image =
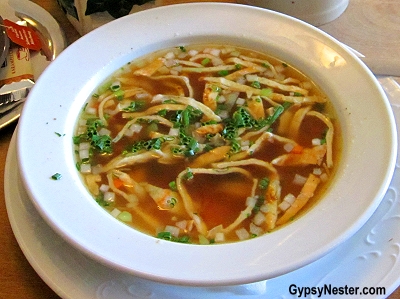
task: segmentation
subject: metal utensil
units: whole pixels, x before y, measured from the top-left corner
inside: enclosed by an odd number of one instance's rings
[[[40,39],[42,47],[41,51],[49,62],[55,59],[56,55],[56,50],[50,35],[48,31],[41,23],[37,21],[33,18],[25,14],[16,11],[15,15],[22,20],[25,21],[28,26],[34,28],[36,32]]]
[[[3,26],[3,20],[0,16],[0,67],[1,67],[6,59],[7,53],[8,55],[9,44],[9,40],[5,30]]]
[[[15,12],[15,16],[26,22],[28,26],[34,28],[41,38],[43,54],[45,55],[48,61],[52,61],[64,50],[67,45],[67,41],[64,33],[60,26],[50,13],[31,1],[8,0],[8,4]]]
[[[10,92],[2,94],[0,94],[0,114],[3,114],[8,111],[23,103],[26,99],[31,88],[32,87],[25,87],[20,89],[14,90]]]

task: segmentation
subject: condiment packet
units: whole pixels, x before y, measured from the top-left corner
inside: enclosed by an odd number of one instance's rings
[[[22,47],[37,51],[38,51],[42,48],[40,38],[34,29],[26,26],[22,26],[9,20],[5,19],[3,22],[6,29],[6,32],[10,40],[16,44]]]
[[[33,80],[34,78],[32,65],[30,55],[30,49],[35,50],[40,50],[41,47],[40,40],[36,32],[31,28],[19,25],[9,20],[3,20],[3,23],[6,29],[6,33],[11,41],[9,49],[7,54],[6,59],[0,68],[0,84],[1,92],[3,94],[5,85],[11,84],[15,82],[19,82],[25,80]]]
[[[0,69],[0,87],[6,84],[9,84],[14,82],[18,82],[22,80],[34,80],[33,70],[30,58],[30,54],[29,49],[23,47],[11,46],[5,61]]]

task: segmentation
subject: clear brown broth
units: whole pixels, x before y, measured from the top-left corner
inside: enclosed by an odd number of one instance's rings
[[[210,175],[196,174],[194,180],[185,185],[192,198],[197,211],[209,228],[222,224],[224,228],[234,221],[243,209],[245,200],[251,191],[252,181],[237,173],[228,175]],[[125,198],[117,195],[114,202],[104,208],[110,211],[116,208],[121,211],[127,211],[132,214],[133,221],[125,222],[136,229],[150,235],[155,236],[167,225],[173,225],[182,220],[188,219],[188,215],[176,214],[170,211],[160,209],[149,196],[139,201],[135,207],[129,207]],[[155,160],[125,167],[121,169],[137,182],[145,182],[169,190],[169,183],[175,180],[180,172],[190,166],[193,157],[171,164],[161,164]],[[95,165],[104,165],[117,156],[129,146],[136,141],[150,138],[147,131],[151,125],[144,124],[141,132],[113,144],[113,153],[109,154],[93,153],[90,164]],[[297,167],[276,167],[279,174],[282,191],[281,199],[288,193],[299,194],[302,187],[291,182],[296,174],[307,176],[316,165]],[[327,125],[312,116],[304,119],[299,137],[296,141],[301,146],[310,147],[311,139],[324,134]],[[286,153],[279,143],[268,142],[251,157],[265,161],[271,161],[273,158]],[[325,105],[324,113],[330,116],[335,129],[333,153],[334,165],[338,162],[340,155],[340,131],[332,105],[328,101]],[[298,215],[303,214],[322,198],[325,191],[328,187],[335,171],[335,165],[329,172],[329,180],[319,185],[314,195]],[[146,57],[135,60],[126,67],[131,70],[118,75],[128,78],[135,69],[141,68],[156,57],[169,51],[156,52]],[[206,82],[198,79],[205,74],[189,73],[185,75],[189,78],[194,90],[194,98],[201,101]],[[111,136],[116,136],[128,120],[122,117],[122,113],[118,113],[108,119],[107,129],[111,131]],[[250,50],[238,48],[244,55],[265,59],[274,65],[282,65],[283,62],[271,56],[254,52]],[[284,70],[285,75],[303,81],[313,82],[302,73],[291,66],[286,66]],[[138,84],[152,94],[167,94],[171,92],[159,85],[154,85],[143,82]],[[181,232],[190,237],[190,243],[198,243],[198,234],[196,230]],[[246,168],[256,177],[260,177],[264,175],[258,167],[251,166]],[[225,235],[226,242],[233,242],[238,240],[233,230]],[[327,96],[313,83],[310,93],[325,97]],[[140,213],[150,215],[153,220],[152,226],[141,220]],[[96,184],[100,185],[109,183],[105,174],[101,174],[101,180]],[[241,226],[245,227],[249,225],[251,218],[243,221]],[[160,126],[160,133],[167,134],[168,130]],[[279,121],[272,125],[273,132],[278,127]],[[189,48],[204,48],[204,44]],[[211,45],[205,45],[209,47],[221,48],[221,46]],[[140,83],[140,78],[136,76],[135,81]],[[146,103],[146,107],[150,107],[151,103]],[[121,88],[128,88],[123,83]],[[96,101],[95,98],[88,101]],[[124,191],[130,189],[125,187]],[[141,210],[139,214],[135,211]]]

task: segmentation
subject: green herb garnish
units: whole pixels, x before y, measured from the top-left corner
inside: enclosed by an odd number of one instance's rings
[[[142,110],[146,103],[143,101],[132,101],[129,105],[128,107],[122,109],[123,111],[130,112],[135,112],[141,110]]]
[[[86,132],[82,134],[73,137],[74,144],[78,144],[84,142],[90,142],[92,149],[99,151],[101,153],[112,153],[112,149],[111,138],[109,135],[99,135],[98,129],[104,127],[103,122],[99,119],[94,118],[92,119],[88,119],[86,124],[87,126]]]
[[[157,235],[157,238],[169,241],[181,243],[190,243],[190,237],[186,235],[185,236],[177,237],[173,236],[170,232],[164,231],[163,232],[159,232]]]
[[[259,181],[259,185],[258,186],[260,190],[266,190],[268,187],[269,183],[269,179],[266,177],[264,178],[263,178]]]
[[[62,176],[60,173],[56,173],[54,174],[50,177],[54,180],[59,180],[63,177]]]

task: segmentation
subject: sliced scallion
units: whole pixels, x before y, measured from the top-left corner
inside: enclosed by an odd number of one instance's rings
[[[50,177],[54,180],[59,180],[63,177],[62,176],[60,173],[56,173],[54,174]]]

